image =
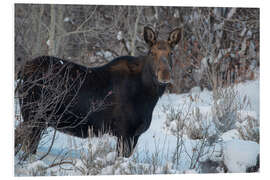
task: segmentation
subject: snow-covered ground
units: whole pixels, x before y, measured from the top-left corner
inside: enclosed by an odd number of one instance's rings
[[[205,90],[201,92],[198,88],[194,88],[190,93],[178,95],[174,94],[166,94],[161,97],[154,110],[151,126],[139,139],[137,146],[132,157],[119,159],[111,147],[115,146],[115,138],[106,135],[101,138],[83,139],[72,137],[58,132],[50,155],[47,159],[21,166],[15,166],[15,175],[33,175],[33,167],[44,167],[49,166],[56,154],[69,152],[69,157],[73,162],[73,171],[64,171],[56,167],[48,168],[57,175],[112,174],[141,174],[164,173],[201,173],[205,172],[199,164],[208,161],[223,162],[227,168],[227,172],[245,172],[248,167],[255,166],[257,157],[259,153],[259,144],[244,138],[238,130],[242,128],[243,132],[247,132],[245,128],[249,128],[250,122],[258,121],[260,116],[259,112],[259,80],[255,80],[236,85],[235,87],[241,102],[245,97],[249,100],[248,105],[241,109],[236,114],[239,120],[235,124],[234,128],[222,133],[219,132],[219,137],[210,145],[206,145],[206,142],[201,139],[191,139],[187,132],[183,133],[179,141],[179,136],[172,131],[177,127],[177,122],[171,121],[168,124],[167,115],[170,107],[180,111],[190,117],[192,113],[198,111],[202,118],[202,122],[191,121],[191,117],[185,124],[191,127],[199,127],[203,124],[208,125],[209,135],[217,133],[212,122],[213,116],[213,96],[211,91]],[[83,162],[80,157],[84,154],[88,158],[89,154],[97,152],[102,147],[106,149],[105,155],[95,156],[97,158],[90,160],[98,164],[100,168],[93,167],[89,172],[90,165],[86,166],[87,163]],[[47,136],[42,139],[38,151],[40,157],[49,147],[53,131]],[[218,164],[212,172],[225,172]],[[46,171],[44,175],[49,175],[53,174]],[[91,145],[91,152],[88,151]],[[202,153],[198,154],[201,149]],[[179,148],[180,141],[181,147]]]

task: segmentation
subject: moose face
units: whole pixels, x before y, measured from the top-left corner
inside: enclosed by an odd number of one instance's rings
[[[154,72],[155,78],[158,82],[160,84],[167,84],[172,83],[172,57],[171,59],[173,49],[177,43],[178,43],[181,38],[181,29],[178,28],[170,32],[167,42],[166,40],[157,40],[157,38],[156,33],[150,28],[145,26],[144,31],[144,38],[145,42],[149,45],[149,49],[148,56],[152,57],[151,60],[152,60],[151,65],[152,63],[152,71]]]

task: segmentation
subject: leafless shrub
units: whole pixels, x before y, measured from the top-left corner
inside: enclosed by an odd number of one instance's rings
[[[15,155],[22,149],[23,150],[20,154],[22,160],[24,160],[31,154],[35,153],[42,137],[46,136],[47,132],[46,129],[50,126],[55,127],[52,139],[50,143],[48,151],[41,159],[48,155],[53,145],[55,138],[56,130],[65,131],[65,128],[75,127],[85,122],[85,118],[90,114],[106,107],[104,101],[92,99],[92,105],[85,117],[81,117],[81,120],[75,124],[62,128],[58,128],[58,123],[64,123],[62,118],[66,112],[76,104],[76,97],[85,79],[85,74],[77,73],[75,76],[72,72],[68,64],[63,64],[59,63],[49,63],[47,69],[35,69],[36,64],[29,64],[25,66],[25,68],[21,69],[20,76],[15,91],[16,97],[20,103],[20,115],[16,114],[17,119],[15,133]],[[21,119],[21,114],[26,118],[28,119]],[[70,94],[74,94],[71,98]],[[29,72],[33,70],[35,72]]]
[[[96,175],[100,174],[102,169],[108,166],[114,165],[113,164],[117,161],[123,157],[118,157],[116,149],[116,139],[111,136],[110,137],[107,133],[105,135],[97,137],[90,136],[88,139],[87,143],[81,145],[81,148],[76,150],[79,152],[80,156],[78,159],[73,160],[72,164],[72,168],[78,173],[81,175]]]
[[[180,108],[177,109],[172,106],[168,105],[169,106],[163,106],[163,111],[166,115],[165,127],[167,130],[168,128],[170,132],[176,136],[183,136],[184,131],[183,131],[185,124],[187,114],[186,116],[182,114],[184,107]]]
[[[191,113],[186,124],[186,130],[185,128],[186,133],[190,139],[196,140],[197,139],[202,139],[206,137],[209,133],[208,131],[210,126],[210,122],[208,120],[208,116],[201,113],[199,108],[197,107],[195,107]]]
[[[213,131],[213,126],[211,122],[210,114],[203,114],[198,107],[192,108],[192,102],[188,101],[180,108],[171,107],[170,105],[163,108],[163,110],[166,115],[165,128],[171,132],[176,138],[176,143],[177,141],[175,152],[172,157],[173,168],[174,167],[179,169],[180,159],[184,154],[189,160],[189,168],[198,170],[198,165],[202,158],[203,158],[211,152],[213,144],[218,140],[218,134],[216,134],[216,131]],[[192,140],[192,149],[191,153],[187,148],[187,146],[185,143],[187,137]]]
[[[188,156],[190,160],[190,164],[189,168],[192,169],[196,169],[196,171],[198,171],[200,167],[200,163],[205,157],[210,156],[212,152],[215,147],[215,143],[217,143],[219,135],[218,132],[215,131],[213,127],[213,123],[211,121],[211,114],[206,113],[202,113],[198,107],[195,107],[191,112],[188,120],[186,126],[185,130],[188,137],[193,140],[192,151],[191,153],[186,150],[186,148],[185,147],[185,152],[187,156]]]
[[[214,102],[212,108],[213,117],[213,121],[217,129],[220,133],[223,133],[229,130],[236,128],[235,123],[238,121],[237,112],[243,110],[243,109],[248,107],[250,104],[246,96],[242,99],[237,90],[236,91],[234,87],[229,87],[227,88],[219,88],[213,89],[213,98]]]
[[[245,119],[241,119],[241,122],[237,125],[237,129],[242,139],[245,140],[254,141],[258,143],[259,145],[260,137],[260,132],[259,125],[260,127],[259,120],[256,118],[251,116],[247,116]]]
[[[183,147],[185,130],[186,124],[189,114],[189,113],[192,103],[185,103],[180,107],[176,108],[170,105],[166,106],[163,106],[163,112],[166,114],[165,129],[169,130],[176,138],[176,148],[172,158],[172,162],[175,167],[178,168],[180,161],[181,155],[183,151]]]
[[[117,156],[116,145],[116,139],[108,134],[107,134],[96,137],[90,137],[85,141],[78,146],[69,149],[70,151],[63,154],[58,154],[55,158],[47,159],[45,163],[39,160],[34,160],[23,164],[16,164],[15,169],[15,174],[18,176],[28,175],[29,176],[60,175],[124,175],[137,174],[135,175],[144,174],[170,174],[180,172],[175,169],[171,163],[162,164],[161,160],[164,152],[160,152],[160,142],[156,140],[156,150],[153,154],[151,153],[144,153],[147,155],[142,158],[140,152],[134,152],[133,156],[129,158],[125,158]],[[77,153],[75,156],[71,157],[71,151],[75,151]]]
[[[213,122],[214,122],[217,129],[222,133],[223,133],[236,127],[235,126],[235,125],[237,117],[237,113],[238,105],[236,99],[235,101],[236,95],[236,93],[235,92],[228,89],[226,90],[222,89],[218,89],[217,92],[216,97],[214,97],[213,115]]]
[[[178,157],[185,155],[189,160],[190,164],[189,168],[198,171],[201,167],[201,166],[207,159],[212,161],[218,159],[216,156],[221,153],[215,149],[221,141],[220,136],[229,130],[238,128],[246,136],[242,139],[256,139],[258,132],[258,122],[253,119],[248,119],[239,118],[239,112],[248,108],[250,104],[247,96],[241,97],[234,87],[229,88],[219,88],[213,90],[213,105],[203,111],[194,104],[195,108],[191,108],[187,111],[180,110],[169,106],[165,108],[164,107],[166,116],[165,127],[170,130],[172,134],[176,136],[179,140],[179,149],[176,148],[176,152],[180,153]],[[187,136],[189,144],[188,147],[183,140]],[[177,130],[177,120],[181,126]],[[224,167],[219,164],[218,163],[218,167]],[[188,149],[191,145],[192,150]],[[177,159],[177,155],[173,158]]]

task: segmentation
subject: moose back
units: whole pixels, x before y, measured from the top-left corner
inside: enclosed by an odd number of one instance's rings
[[[51,127],[59,131],[78,137],[85,138],[89,136],[89,129],[96,135],[109,132],[118,138],[118,153],[128,158],[136,146],[139,136],[149,128],[152,118],[152,112],[159,98],[164,92],[167,85],[172,82],[171,72],[172,66],[171,52],[180,39],[181,29],[177,28],[169,34],[168,40],[158,40],[154,31],[148,27],[144,27],[144,37],[145,41],[149,46],[149,51],[147,55],[138,57],[128,56],[123,56],[116,58],[107,64],[99,67],[89,68],[65,60],[50,56],[46,56],[38,57],[26,63],[18,74],[18,93],[23,121],[15,128],[15,149],[17,153],[22,146],[26,146],[27,151],[31,154],[36,153],[39,142],[45,129]]]

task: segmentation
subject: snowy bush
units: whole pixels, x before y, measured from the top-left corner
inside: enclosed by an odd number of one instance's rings
[[[166,120],[164,126],[165,126],[164,128],[170,131],[173,135],[178,136],[183,136],[185,123],[187,118],[188,113],[186,113],[183,111],[184,107],[180,108],[176,108],[172,106],[168,105],[169,106],[163,106],[162,108],[163,111],[166,115]]]
[[[246,140],[254,141],[259,143],[259,120],[256,114],[257,112],[244,110],[250,107],[250,103],[249,99],[245,96],[241,97],[240,93],[233,87],[223,88],[224,89],[219,88],[215,90],[213,90],[213,94],[214,102],[212,106],[213,117],[213,121],[217,130],[222,134],[223,134],[231,130],[237,130],[239,135],[241,139]]]
[[[29,160],[23,162],[19,161],[21,163],[16,163],[15,168],[15,176],[41,176],[64,175],[78,175],[82,176],[87,175],[120,175],[143,174],[169,174],[182,173],[173,168],[171,163],[162,164],[159,162],[160,154],[149,154],[142,159],[139,158],[138,152],[134,152],[133,156],[129,158],[125,158],[118,155],[116,149],[116,138],[107,134],[99,137],[92,137],[87,140],[84,144],[80,144],[80,148],[76,148],[70,147],[70,152],[64,153],[67,155],[60,154],[51,160],[44,161],[32,159],[31,161]],[[72,158],[72,152],[79,152],[79,155],[74,153]]]
[[[239,93],[237,87],[228,87],[226,88],[217,88],[210,92],[212,100],[205,106],[205,97],[199,95],[201,92],[192,92],[185,97],[180,107],[177,107],[172,104],[168,104],[163,110],[166,116],[165,125],[165,129],[175,136],[179,141],[176,146],[178,154],[178,158],[185,156],[189,165],[189,169],[193,169],[201,173],[219,173],[230,172],[224,159],[229,154],[225,154],[229,148],[230,145],[222,146],[230,141],[243,141],[243,144],[253,141],[259,143],[259,121],[256,112],[252,111],[249,98],[245,95]],[[250,172],[255,168],[248,165],[245,168],[251,168]],[[251,155],[253,159],[257,157],[257,155]],[[200,106],[202,102],[204,106]],[[173,157],[177,159],[177,155]]]
[[[209,118],[210,114],[201,112],[200,108],[196,107],[195,107],[189,115],[187,121],[185,130],[187,135],[190,139],[195,139],[193,140],[199,139],[208,138],[209,135],[213,134],[213,132],[210,132],[211,128],[211,123],[209,120]]]
[[[202,173],[237,173],[254,172],[258,172],[260,167],[259,162],[259,146],[260,145],[255,142],[251,141],[246,141],[237,139],[233,139],[233,140],[222,141],[217,144],[216,145],[216,155],[214,155],[200,162],[199,168],[200,168],[199,172]]]
[[[15,173],[16,175],[31,176],[42,176],[46,175],[47,171],[46,167],[48,166],[42,161],[35,161],[33,162],[28,164],[20,165],[17,164],[16,168],[15,169]]]
[[[251,113],[246,112],[244,111],[240,111],[238,117],[239,120],[237,124],[236,123],[237,129],[241,137],[241,139],[245,140],[254,141],[258,143],[259,143],[260,137],[260,131],[259,127],[260,125],[259,120],[255,114],[256,114],[255,112]]]
[[[105,167],[110,165],[113,164],[116,159],[117,155],[116,148],[116,138],[112,137],[107,134],[104,135],[99,137],[89,137],[87,143],[80,146],[83,147],[79,149],[80,153],[80,157],[79,159],[75,159],[72,164],[75,171],[81,175],[95,175],[100,174],[101,170]]]
[[[235,126],[236,119],[237,105],[237,101],[235,100],[236,96],[236,92],[235,92],[231,89],[225,89],[227,90],[221,89],[220,88],[216,90],[216,96],[214,96],[214,104],[212,108],[213,114],[213,123],[214,121],[216,127],[219,132],[223,133],[234,128]]]
[[[184,141],[184,139],[183,141],[185,131],[184,130],[186,126],[186,120],[188,119],[189,113],[191,107],[191,103],[185,103],[180,107],[176,108],[170,105],[166,106],[163,106],[163,109],[162,109],[166,116],[165,125],[164,123],[164,128],[167,130],[176,137],[176,147],[174,152],[172,161],[175,166],[178,167],[181,155],[183,153],[183,149],[184,145],[183,146]]]
[[[221,133],[223,133],[229,130],[236,128],[235,124],[238,118],[237,116],[237,112],[245,108],[249,105],[249,103],[246,97],[242,99],[241,98],[237,90],[234,89],[234,87],[229,87],[227,88],[221,88],[213,89],[213,98],[214,100],[212,108],[213,117],[213,121],[215,125],[217,130]]]
[[[211,124],[211,112],[209,108],[206,108],[203,110],[196,106],[192,108],[194,105],[191,101],[187,101],[189,102],[183,104],[180,108],[176,108],[169,105],[167,107],[163,107],[163,110],[166,115],[165,129],[169,130],[171,134],[173,134],[176,138],[176,143],[177,143],[175,151],[173,158],[173,162],[178,165],[181,156],[186,156],[189,161],[189,169],[192,170],[198,169],[199,162],[209,154],[212,149],[212,145],[218,138],[212,122]],[[186,144],[184,141],[188,139],[191,140],[190,144]],[[187,151],[187,147],[190,147],[191,151]]]

